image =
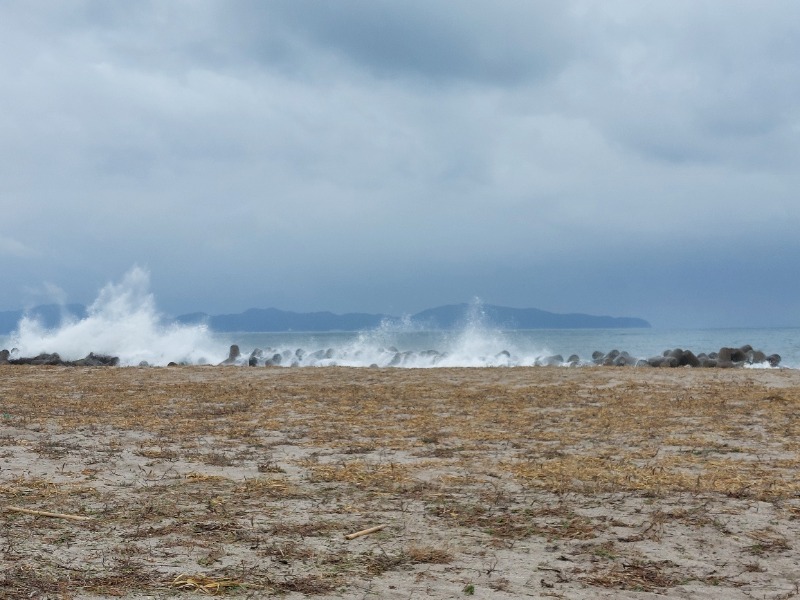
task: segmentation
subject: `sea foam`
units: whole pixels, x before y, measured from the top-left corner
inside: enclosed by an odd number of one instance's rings
[[[412,322],[409,318],[386,321],[377,328],[356,333],[292,334],[264,334],[272,338],[264,345],[257,341],[258,348],[243,354],[236,362],[242,364],[281,366],[324,366],[424,368],[445,367],[491,367],[532,365],[548,354],[545,350],[532,350],[530,343],[520,346],[509,333],[492,327],[486,320],[480,300],[475,298],[464,322],[452,331],[430,330],[424,324]],[[252,343],[259,334],[239,334],[241,338]]]
[[[89,308],[85,318],[79,319],[66,315],[58,328],[46,329],[35,319],[23,316],[16,331],[11,334],[9,344],[16,348],[18,356],[32,356],[43,352],[57,353],[65,360],[76,360],[92,352],[117,356],[121,365],[137,365],[144,361],[152,365],[167,365],[170,361],[194,363],[213,362],[226,354],[226,348],[216,341],[204,325],[179,325],[168,323],[157,310],[154,297],[150,291],[150,276],[147,270],[137,266],[126,273],[121,282],[107,284]]]

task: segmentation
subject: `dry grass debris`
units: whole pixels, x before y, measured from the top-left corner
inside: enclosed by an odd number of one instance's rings
[[[800,480],[800,374],[793,371],[740,370],[734,371],[533,368],[404,370],[348,369],[83,368],[2,366],[0,374],[0,506],[23,509],[0,511],[0,597],[19,598],[212,595],[252,598],[273,594],[351,598],[546,596],[592,598],[632,592],[638,596],[785,597],[800,585],[794,565],[800,558]],[[344,536],[383,523],[384,529],[349,540]],[[42,518],[49,513],[90,519]]]
[[[172,581],[171,586],[179,590],[187,591],[198,591],[204,594],[213,595],[217,595],[228,589],[239,587],[241,582],[228,578],[222,578],[216,579],[202,574],[196,575],[191,575],[181,574]]]

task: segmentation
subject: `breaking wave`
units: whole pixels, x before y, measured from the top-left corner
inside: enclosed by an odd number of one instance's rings
[[[91,352],[118,356],[122,365],[137,365],[143,362],[153,365],[166,365],[171,361],[197,364],[213,360],[226,352],[225,346],[216,341],[205,326],[188,326],[168,323],[156,309],[154,297],[149,291],[150,281],[149,271],[135,266],[125,275],[120,283],[108,283],[99,293],[97,298],[87,310],[87,316],[81,320],[65,314],[59,327],[47,330],[39,321],[29,317],[23,317],[9,342],[19,356],[31,356],[43,353],[57,353],[65,360],[78,360]]]
[[[518,344],[509,333],[490,327],[486,322],[480,303],[477,299],[472,304],[466,320],[455,332],[429,330],[406,319],[399,322],[386,322],[376,329],[350,334],[341,333],[300,335],[289,341],[285,334],[271,336],[252,334],[240,335],[248,344],[248,352],[230,361],[237,364],[288,366],[324,366],[429,368],[436,367],[485,367],[533,365],[548,353],[544,350],[531,350],[528,344]],[[270,336],[279,344],[270,343]]]

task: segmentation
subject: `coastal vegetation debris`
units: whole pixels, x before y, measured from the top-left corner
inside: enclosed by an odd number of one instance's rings
[[[236,599],[286,593],[359,598],[365,595],[450,597],[481,573],[476,592],[499,589],[514,597],[546,593],[549,586],[576,598],[638,590],[674,597],[780,594],[795,582],[800,530],[800,374],[792,370],[551,369],[547,368],[402,370],[380,369],[77,369],[3,366],[2,395],[16,416],[0,433],[0,505],[55,507],[64,514],[93,516],[95,520],[79,527],[58,519],[6,518],[0,546],[0,597],[135,597],[188,594],[225,595]],[[342,538],[373,523],[390,524],[392,535],[365,536],[356,544]],[[553,568],[560,578],[521,577],[533,563]]]
[[[203,575],[193,575],[181,574],[172,581],[172,587],[182,590],[195,591],[210,595],[217,595],[223,592],[225,589],[239,587],[242,583],[236,579],[226,578],[215,579],[211,577]]]
[[[373,527],[361,530],[344,536],[346,540],[351,540],[367,535],[378,532],[384,529],[387,525],[379,525]]]
[[[87,521],[92,520],[92,517],[86,516],[52,512],[39,510],[30,509],[14,506],[5,506],[3,510],[31,515],[51,518],[55,518],[76,521]]]

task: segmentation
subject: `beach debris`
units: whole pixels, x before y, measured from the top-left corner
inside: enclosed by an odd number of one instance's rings
[[[197,591],[209,595],[216,595],[221,593],[227,588],[232,588],[241,586],[241,581],[230,578],[225,578],[215,579],[211,577],[203,575],[195,575],[181,574],[173,580],[171,586],[180,590]]]
[[[5,506],[3,510],[38,516],[78,521],[85,521],[92,520],[92,517],[85,516],[37,510],[14,506]]]
[[[373,527],[352,533],[344,536],[346,540],[351,540],[383,530],[387,525],[379,525]]]

